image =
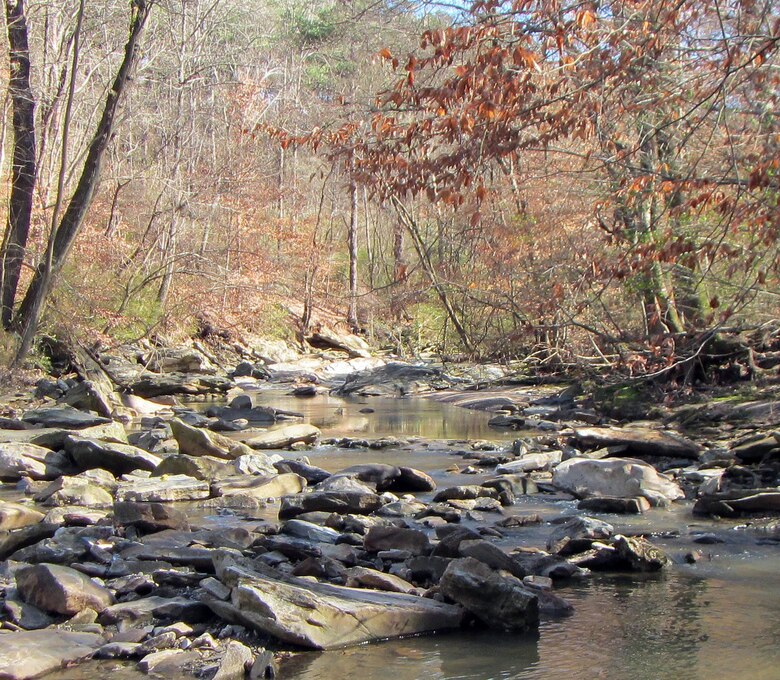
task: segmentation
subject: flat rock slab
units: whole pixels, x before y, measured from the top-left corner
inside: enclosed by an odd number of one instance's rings
[[[294,473],[284,473],[272,476],[265,476],[243,475],[230,477],[216,482],[211,486],[216,496],[248,495],[259,499],[278,498],[287,495],[300,493],[306,486],[306,479]]]
[[[204,481],[195,479],[185,475],[172,475],[145,479],[140,479],[120,484],[116,493],[116,502],[123,502],[132,501],[139,502],[167,502],[204,499],[209,497],[210,493],[209,484]]]
[[[251,454],[252,450],[245,445],[217,433],[208,431],[191,426],[178,419],[173,419],[170,423],[171,430],[179,446],[180,453],[191,456],[210,456],[222,459],[231,460],[243,455]]]
[[[246,445],[254,449],[280,449],[288,447],[295,443],[301,442],[308,444],[312,444],[316,442],[320,435],[320,430],[314,426],[306,424],[299,424],[284,427],[266,432],[251,438],[246,441]]]
[[[314,649],[333,649],[375,640],[460,627],[463,612],[459,607],[412,595],[335,586],[295,579],[285,581],[266,578],[237,567],[229,567],[220,570],[222,580],[232,587],[231,602],[246,625],[286,642]]]
[[[23,421],[48,427],[58,427],[78,429],[110,423],[112,419],[103,417],[93,413],[87,412],[68,406],[39,409],[27,411],[22,417]]]
[[[97,634],[71,632],[59,630],[39,630],[9,633],[0,636],[0,680],[25,680],[32,679],[89,657],[104,643],[103,637]]]
[[[25,430],[0,430],[0,443],[30,443],[53,450],[63,449],[65,438],[73,434],[73,429],[67,429],[60,427],[43,427]],[[104,424],[79,429],[78,434],[83,437],[127,444],[127,436],[122,423],[111,421]]]
[[[52,480],[66,473],[69,467],[69,461],[62,453],[28,442],[5,442],[0,444],[0,480],[7,481],[17,481],[24,476],[36,480]],[[26,435],[30,431],[20,431]]]
[[[626,446],[625,453],[636,455],[664,456],[685,458],[697,460],[704,448],[685,437],[667,431],[636,427],[617,428],[613,427],[590,427],[588,428],[575,428],[574,437],[580,445],[591,448],[599,448],[617,446]]]

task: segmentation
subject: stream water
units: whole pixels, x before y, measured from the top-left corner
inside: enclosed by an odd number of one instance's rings
[[[597,516],[613,523],[619,532],[643,531],[654,534],[652,540],[665,549],[676,563],[661,575],[596,575],[555,591],[573,604],[576,612],[568,618],[543,621],[537,633],[528,636],[475,631],[394,640],[325,653],[301,652],[281,665],[280,679],[319,680],[359,676],[361,680],[484,680],[546,678],[726,679],[777,680],[780,676],[780,545],[764,543],[750,525],[693,518],[690,503],[676,505],[671,509],[655,509],[640,517]],[[322,428],[324,436],[417,437],[433,440],[513,439],[518,433],[503,433],[487,427],[488,414],[423,399],[379,399],[348,401],[325,396],[298,400],[272,392],[254,394],[256,403],[303,412],[307,421]],[[446,472],[457,461],[458,442],[422,441],[401,449],[366,450],[319,447],[307,453],[313,464],[335,471],[360,462],[394,462],[426,470],[441,484],[478,483],[479,478]],[[105,663],[82,666],[47,677],[68,680],[114,676],[119,680],[146,677],[130,666]],[[577,512],[573,503],[538,495],[524,497],[510,511],[514,513],[539,513],[545,520]],[[502,547],[543,546],[551,526],[544,524],[507,531]],[[238,516],[212,514],[201,509],[204,524],[222,525],[247,522]],[[724,542],[712,545],[696,545],[692,540],[701,532],[716,533]],[[685,564],[682,556],[693,548],[702,551],[702,559],[694,565]],[[486,514],[487,523],[496,518]],[[368,407],[373,413],[359,412]]]

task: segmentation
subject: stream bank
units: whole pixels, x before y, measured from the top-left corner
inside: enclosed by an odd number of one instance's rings
[[[772,403],[752,407],[750,421],[722,418],[686,432],[658,422],[624,427],[595,411],[586,395],[564,386],[483,388],[487,372],[496,381],[500,367],[475,369],[482,378],[454,377],[437,368],[362,358],[234,364],[228,374],[206,359],[171,362],[159,356],[140,372],[128,357],[99,357],[86,381],[40,386],[42,402],[3,423],[3,554],[3,629],[16,650],[58,642],[44,671],[97,655],[111,661],[90,661],[58,677],[94,677],[94,663],[115,664],[127,677],[146,672],[172,677],[320,677],[354,663],[379,677],[391,666],[403,677],[532,677],[573,670],[576,658],[586,658],[607,677],[639,674],[666,659],[670,677],[705,675],[715,639],[741,653],[753,646],[753,659],[742,663],[746,676],[759,677],[778,663],[772,636],[779,614],[777,571],[777,422]],[[43,665],[29,671],[16,659],[0,659],[3,677],[34,677]],[[342,649],[357,642],[447,629],[452,633]],[[551,656],[560,635],[578,641]],[[322,653],[297,651],[303,646],[337,649]],[[475,578],[481,598],[468,595]]]

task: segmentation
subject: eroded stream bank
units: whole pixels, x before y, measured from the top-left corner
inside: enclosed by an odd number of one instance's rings
[[[83,410],[43,402],[2,423],[2,624],[0,677],[84,678],[101,676],[252,677],[326,678],[340,672],[372,678],[699,677],[771,677],[779,665],[780,579],[776,509],[779,443],[773,403],[753,405],[749,421],[721,417],[683,433],[658,422],[619,428],[591,407],[587,396],[565,387],[476,390],[438,370],[400,365],[365,367],[354,362],[336,378],[312,380],[310,363],[297,372],[288,364],[264,364],[259,375],[148,371],[135,377],[135,396],[122,398],[97,384],[55,385],[50,394]],[[137,392],[190,391],[229,390],[223,399],[178,406],[145,400]],[[391,636],[424,632],[432,634],[379,642]],[[324,652],[299,652],[301,647],[337,648]],[[77,667],[57,672],[57,666],[78,661]]]

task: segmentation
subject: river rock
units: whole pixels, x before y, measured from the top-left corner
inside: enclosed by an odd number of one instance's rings
[[[248,475],[228,477],[215,482],[211,486],[212,492],[217,496],[246,495],[261,499],[278,498],[287,495],[300,493],[306,486],[306,480],[298,475],[291,473],[285,473],[272,476],[252,476]]]
[[[17,588],[22,599],[26,602],[42,610],[71,616],[89,607],[98,612],[102,611],[113,603],[113,598],[109,590],[98,585],[82,573],[68,567],[54,564],[39,564],[21,568],[15,574]]]
[[[291,446],[292,444],[300,442],[308,444],[314,444],[320,436],[320,430],[312,425],[305,424],[287,426],[277,429],[268,431],[246,440],[246,445],[254,449],[282,449]]]
[[[576,457],[563,462],[553,472],[553,485],[581,498],[590,496],[637,497],[644,497],[653,505],[663,505],[670,501],[684,498],[684,493],[680,487],[667,476],[657,472],[652,466],[640,460],[624,458],[611,458],[595,460]]]
[[[35,480],[52,480],[68,472],[71,467],[69,461],[62,452],[52,450],[30,443],[19,442],[21,443],[0,443],[0,481],[17,481],[22,477],[28,477]]]
[[[367,494],[372,494],[376,492],[376,488],[371,484],[362,482],[355,478],[338,474],[334,474],[317,485],[317,491],[328,492]]]
[[[438,369],[424,366],[417,366],[396,362],[392,362],[380,367],[354,373],[348,376],[342,386],[334,391],[340,395],[358,394],[364,396],[402,396],[421,393],[452,386],[454,381]]]
[[[321,327],[310,335],[306,337],[306,341],[313,347],[320,349],[334,349],[343,351],[353,358],[371,358],[370,347],[364,339],[356,335],[349,333],[340,333],[328,327]]]
[[[410,467],[400,466],[400,476],[393,484],[389,490],[402,493],[411,492],[427,492],[434,491],[437,485],[433,478],[425,472]]]
[[[432,547],[427,536],[423,531],[392,526],[374,526],[369,529],[364,538],[363,545],[365,550],[369,552],[377,552],[389,550],[399,550],[406,551],[412,556],[430,554]]]
[[[129,473],[136,469],[152,471],[162,462],[159,457],[139,448],[129,445],[88,439],[74,435],[66,437],[64,444],[65,450],[71,457],[80,470],[99,468],[110,471],[116,476]]]
[[[538,470],[550,470],[560,463],[562,459],[562,451],[547,451],[549,452],[530,453],[523,456],[518,460],[498,465],[496,469],[496,473],[501,474],[511,474],[535,471]]]
[[[0,530],[0,560],[4,560],[16,552],[37,544],[43,540],[51,538],[60,527],[60,524],[42,522],[36,524],[27,526],[13,531]]]
[[[211,612],[204,604],[185,597],[168,598],[156,596],[151,596],[130,601],[114,604],[103,610],[99,618],[99,622],[104,625],[116,624],[123,621],[139,625],[150,623],[156,618],[177,620],[187,623],[198,623],[208,620],[212,617]]]
[[[642,537],[629,537],[617,534],[613,539],[612,544],[620,558],[627,562],[633,570],[642,572],[657,571],[672,563],[663,551]]]
[[[27,603],[17,598],[18,594],[14,588],[6,590],[5,599],[2,607],[8,619],[15,624],[26,630],[38,630],[46,628],[55,622],[54,618],[33,605]]]
[[[205,499],[209,497],[210,493],[209,483],[184,475],[171,475],[144,479],[140,479],[120,483],[116,493],[116,500],[120,502],[125,501],[150,502],[164,502]]]
[[[231,640],[226,647],[224,655],[219,664],[218,670],[211,680],[244,680],[247,671],[250,667],[254,660],[254,656],[251,650],[243,644],[235,640]]]
[[[154,502],[120,502],[113,503],[114,525],[119,526],[134,526],[146,531],[158,531],[166,529],[185,530],[189,529],[189,524],[186,514],[176,508],[164,503]]]
[[[235,474],[235,468],[223,458],[219,458],[207,455],[195,456],[183,454],[174,454],[162,460],[152,473],[153,477],[169,475],[185,475],[203,481],[210,481],[230,476]]]
[[[522,565],[497,546],[483,539],[468,539],[460,541],[458,545],[458,554],[462,557],[466,557],[475,559],[485,564],[492,569],[506,571],[519,578],[523,578],[527,575]]]
[[[253,453],[248,453],[235,459],[232,464],[234,470],[240,474],[245,475],[261,475],[265,477],[271,477],[279,472],[285,472],[276,469],[275,464],[279,458],[276,453],[269,455],[256,451]]]
[[[0,647],[0,677],[4,680],[27,680],[39,677],[63,667],[91,657],[95,650],[104,643],[103,637],[97,634],[72,632],[52,629],[9,633],[2,636]]]
[[[390,592],[394,592],[412,594],[417,594],[418,590],[415,586],[400,577],[365,567],[353,567],[346,570],[345,575],[346,579],[345,586],[350,587],[365,588]]]
[[[225,377],[216,375],[177,373],[158,374],[146,372],[133,378],[126,386],[133,393],[145,398],[152,398],[167,395],[183,394],[192,395],[227,392],[232,387],[232,382]]]
[[[216,373],[216,369],[205,355],[196,349],[188,347],[180,347],[178,348],[157,348],[141,356],[139,361],[150,370],[159,373],[193,373],[212,374]]]
[[[466,500],[484,497],[493,498],[497,498],[498,492],[496,489],[477,485],[463,485],[461,486],[451,487],[441,490],[434,496],[433,501],[437,503],[453,500]]]
[[[22,417],[23,421],[50,428],[57,428],[80,429],[110,423],[111,419],[96,414],[78,410],[69,406],[59,406],[26,411]]]
[[[574,439],[582,446],[590,448],[600,448],[616,446],[625,446],[626,453],[635,455],[664,456],[680,458],[698,459],[703,451],[703,447],[680,435],[666,431],[640,427],[589,427],[574,429]]]
[[[525,586],[521,580],[509,575],[500,574],[478,560],[469,557],[451,561],[438,583],[442,594],[461,605],[489,627],[510,631],[523,631],[537,628],[539,614],[537,593]]]
[[[97,475],[60,477],[34,496],[35,500],[46,506],[79,506],[91,508],[110,507],[113,503],[112,493],[104,486],[108,484],[112,487],[117,486],[109,472],[101,471],[110,476],[112,480],[99,479]]]
[[[586,510],[590,512],[595,512],[621,514],[641,514],[650,509],[650,502],[644,497],[628,498],[612,497],[608,496],[598,497],[594,497],[581,500],[578,504],[578,509]]]
[[[734,490],[704,495],[698,499],[694,506],[693,511],[694,515],[715,515],[725,517],[733,517],[745,514],[775,513],[780,512],[780,490],[774,488],[766,489]]]
[[[430,599],[404,594],[352,588],[312,582],[294,578],[282,580],[252,572],[227,561],[216,565],[221,580],[232,588],[231,601],[233,614],[239,622],[289,643],[316,649],[332,649],[374,640],[456,628],[461,624],[462,612],[460,608]],[[216,609],[217,613],[224,612],[224,602],[223,607]]]
[[[0,531],[7,531],[33,525],[41,522],[44,518],[44,514],[24,504],[0,501]]]
[[[306,512],[319,511],[331,512],[341,514],[370,514],[385,505],[386,499],[376,494],[341,492],[316,491],[311,493],[299,494],[282,498],[279,514],[280,519],[290,519]]]
[[[274,468],[280,473],[293,472],[303,477],[310,486],[320,483],[332,475],[332,474],[321,468],[309,464],[301,460],[283,459],[273,463]]]
[[[757,434],[741,439],[732,446],[731,453],[736,456],[742,461],[748,463],[757,463],[766,458],[780,458],[780,431],[769,434]]]
[[[315,542],[328,543],[335,544],[340,537],[342,533],[329,527],[320,526],[311,522],[298,519],[291,519],[286,522],[281,529],[283,533]]]
[[[606,522],[588,517],[575,517],[555,528],[547,540],[547,549],[551,552],[561,554],[570,554],[589,549],[594,541],[608,539],[614,533],[614,527]]]
[[[171,430],[179,446],[180,453],[192,456],[211,456],[231,460],[243,455],[252,453],[251,449],[243,444],[216,433],[190,426],[179,419],[173,419],[170,423]]]

